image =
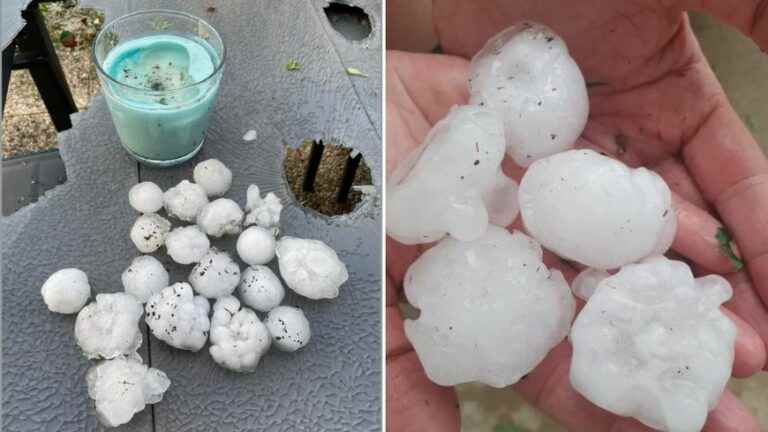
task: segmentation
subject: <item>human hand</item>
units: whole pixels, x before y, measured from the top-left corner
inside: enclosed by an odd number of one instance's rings
[[[661,174],[677,194],[680,228],[673,248],[697,265],[718,272],[732,271],[731,263],[721,255],[714,237],[720,224],[712,215],[710,206],[731,208],[731,200],[737,200],[743,208],[745,198],[752,205],[768,202],[764,197],[742,197],[739,193],[751,193],[751,189],[740,184],[747,178],[754,178],[746,184],[761,188],[753,179],[765,178],[765,159],[728,104],[723,93],[700,53],[684,21],[682,30],[669,33],[685,40],[659,45],[666,52],[656,61],[644,61],[652,68],[671,68],[646,84],[629,81],[610,70],[599,76],[602,84],[591,89],[592,111],[586,130],[578,145],[598,147],[634,166],[647,164]],[[459,423],[456,401],[452,389],[435,386],[428,380],[404,334],[397,306],[400,286],[406,269],[423,248],[404,246],[389,240],[387,254],[387,337],[388,423],[392,431],[419,430],[457,431]],[[390,53],[388,65],[387,103],[388,171],[392,171],[408,152],[418,145],[435,122],[444,116],[452,105],[466,103],[466,61],[452,57]],[[616,417],[590,404],[571,388],[568,377],[571,347],[564,341],[523,381],[516,386],[520,392],[571,430],[648,430],[634,421]],[[768,317],[746,274],[739,272],[729,276],[735,294],[728,306],[745,319],[731,315],[739,330],[736,346],[735,376],[749,376],[765,364],[765,347],[753,326],[765,337]],[[711,413],[705,430],[717,431],[760,429],[734,396],[726,391],[716,409]],[[678,45],[690,55],[696,54],[700,59],[683,67],[685,77],[668,58],[681,55],[667,51]],[[724,154],[740,168],[713,171],[707,156],[711,152],[721,160]],[[570,280],[576,272],[562,265],[557,258],[549,255],[547,264],[561,269]],[[702,94],[706,101],[720,100],[709,111],[700,107]],[[483,28],[487,38],[521,16],[490,30]],[[505,170],[519,180],[521,171],[510,165]],[[697,184],[693,179],[710,172],[715,176]],[[717,193],[715,187],[728,194],[724,204]],[[594,81],[589,69],[585,68],[586,80]],[[547,23],[560,32],[558,24],[542,19]],[[741,140],[736,146],[724,138]],[[750,266],[755,266],[741,245]],[[674,157],[682,151],[682,162]],[[458,15],[465,5],[456,6]],[[475,37],[469,32],[466,41]],[[484,43],[482,38],[474,52]],[[537,21],[537,16],[524,16]],[[570,43],[568,32],[563,36]]]

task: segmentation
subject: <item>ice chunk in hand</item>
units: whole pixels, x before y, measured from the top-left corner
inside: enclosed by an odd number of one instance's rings
[[[714,408],[729,378],[734,358],[735,326],[718,307],[732,296],[731,286],[723,277],[712,275],[695,279],[686,264],[657,255],[639,263],[625,266],[616,274],[601,281],[575,321],[570,336],[573,352],[570,376],[573,387],[593,403],[618,415],[632,416],[650,427],[666,431],[683,432],[699,431],[704,424],[708,411]]]
[[[139,326],[142,310],[141,304],[131,295],[124,293],[113,293],[109,294],[98,294],[94,302],[87,305],[78,313],[75,325],[75,340],[87,358],[92,359],[102,358],[109,359],[122,355],[131,355],[136,352],[142,341],[142,336]]]
[[[565,42],[549,28],[537,23],[523,22],[509,28],[490,39],[472,60],[470,68],[470,102],[498,112],[503,120],[508,154],[521,166],[527,166],[536,160],[571,148],[584,129],[589,111],[589,102],[585,82],[578,66],[570,56]]]
[[[472,381],[479,381],[495,387],[503,387],[513,384],[530,371],[567,335],[574,312],[574,300],[561,273],[555,270],[550,271],[542,262],[542,249],[534,240],[517,231],[512,234],[497,226],[490,226],[483,236],[471,242],[464,242],[448,237],[420,256],[407,271],[404,284],[405,293],[410,303],[421,310],[419,319],[405,321],[406,335],[413,345],[429,378],[437,384],[449,386]]]
[[[520,184],[519,197],[521,214],[526,230],[546,248],[563,257],[597,269],[610,269],[634,262],[651,255],[662,254],[670,247],[676,232],[677,222],[669,187],[659,175],[644,168],[632,169],[618,161],[589,150],[571,150],[539,160],[529,167]]]
[[[392,175],[387,186],[387,234],[403,244],[413,244],[433,242],[448,234],[458,239],[468,241],[478,238],[484,233],[489,222],[503,226],[510,224],[517,213],[516,197],[517,185],[502,173],[501,165],[504,155],[504,140],[502,124],[497,116],[490,111],[474,106],[461,106],[455,108],[431,130],[421,147],[409,156]]]
[[[234,296],[226,296],[218,299],[214,305],[210,336],[211,345],[209,351],[214,361],[223,367],[238,372],[254,372],[261,358],[269,349],[272,339],[267,327],[261,322],[254,311],[245,307],[241,308],[240,302]]]
[[[210,308],[208,300],[201,296],[194,296],[191,286],[187,283],[175,283],[150,298],[145,307],[145,321],[150,328],[154,336],[172,346],[181,349],[192,351],[199,351],[204,345],[207,339],[210,326],[208,315]]]
[[[142,411],[147,404],[154,404],[161,401],[164,393],[170,387],[170,381],[164,372],[154,368],[150,368],[142,364],[137,355],[132,357],[121,357],[101,362],[89,369],[86,376],[89,396],[94,400],[98,417],[103,424],[108,427],[115,427],[129,422],[135,413]]]

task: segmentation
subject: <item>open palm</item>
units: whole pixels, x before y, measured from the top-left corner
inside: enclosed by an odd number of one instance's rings
[[[645,165],[662,175],[675,193],[679,226],[673,249],[699,272],[725,274],[734,287],[734,298],[726,305],[739,329],[734,376],[749,376],[765,366],[768,331],[768,271],[768,162],[731,107],[704,58],[682,10],[691,7],[703,7],[768,43],[768,23],[761,34],[759,1],[746,1],[738,7],[696,2],[588,0],[576,3],[564,0],[532,1],[484,1],[437,0],[434,4],[436,29],[444,52],[460,56],[389,53],[387,92],[387,168],[390,173],[410,151],[420,144],[433,124],[446,114],[452,105],[467,103],[467,60],[494,34],[518,20],[529,19],[549,25],[566,40],[590,87],[591,117],[577,146],[597,148],[633,166]],[[388,423],[391,431],[450,431],[459,429],[457,404],[453,390],[436,386],[427,379],[403,332],[402,321],[396,307],[405,270],[421,251],[419,247],[406,247],[389,239],[387,251],[387,345]],[[648,430],[636,422],[616,417],[588,403],[569,386],[570,345],[564,341],[524,380],[515,386],[522,394],[571,430],[610,431]],[[709,418],[705,431],[750,431],[760,429],[733,395],[727,392]],[[715,234],[723,223],[733,235],[747,269],[734,273],[732,263],[721,253]],[[550,254],[547,264],[561,269],[569,280],[577,273]],[[519,180],[522,170],[505,160],[505,172]]]

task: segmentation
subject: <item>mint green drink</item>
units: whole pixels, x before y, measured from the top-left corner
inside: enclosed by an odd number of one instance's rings
[[[132,29],[131,35],[101,32],[96,41],[94,50],[106,99],[119,137],[124,148],[136,159],[146,164],[156,166],[170,166],[186,161],[197,153],[203,144],[212,106],[216,96],[222,72],[224,50],[219,38],[212,40],[216,32],[201,20],[190,15],[166,11],[148,11],[124,16],[104,28]],[[137,23],[149,26],[144,30],[136,31]]]

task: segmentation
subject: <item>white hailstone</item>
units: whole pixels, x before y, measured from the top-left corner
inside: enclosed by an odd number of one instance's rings
[[[167,214],[180,220],[188,222],[194,222],[199,212],[209,201],[206,192],[201,186],[183,179],[179,184],[167,190],[164,194],[163,201]]]
[[[589,102],[585,81],[577,64],[570,56],[565,42],[549,28],[540,24],[523,22],[506,29],[489,40],[481,51],[476,54],[470,65],[470,103],[480,105],[498,112],[503,120],[508,154],[521,166],[527,166],[536,160],[571,148],[584,129],[589,111]]]
[[[530,166],[522,179],[519,192],[520,208],[526,230],[546,248],[563,257],[597,269],[613,269],[651,255],[662,254],[670,247],[676,232],[677,222],[669,187],[659,175],[644,168],[632,169],[620,162],[590,150],[572,150],[541,159]]]
[[[132,227],[130,234],[130,238],[139,251],[143,253],[150,253],[155,251],[164,245],[165,239],[171,227],[171,223],[168,220],[157,214],[151,213],[141,215],[136,221]]]
[[[242,139],[245,141],[253,141],[257,139],[258,135],[257,131],[255,130],[249,130],[243,135]]]
[[[272,338],[274,345],[280,350],[289,352],[293,352],[307,345],[311,337],[311,332],[309,322],[301,309],[289,306],[278,306],[269,312],[264,322]]]
[[[232,180],[232,173],[219,159],[208,159],[208,160],[198,163],[193,170],[193,178],[195,183],[201,186],[209,197],[220,196],[224,195],[230,188]]]
[[[454,107],[448,115],[433,127],[421,147],[412,153],[391,176],[387,189],[387,234],[403,244],[426,243],[436,241],[448,234],[461,240],[470,241],[481,236],[490,222],[502,226],[510,224],[517,214],[516,197],[516,183],[502,174],[501,167],[505,147],[502,124],[495,113],[475,106]]]
[[[147,404],[154,404],[161,401],[165,392],[170,387],[170,381],[165,373],[155,368],[151,368],[141,363],[141,358],[128,358],[121,357],[110,360],[102,361],[89,369],[86,375],[89,396],[94,400],[98,418],[104,426],[115,427],[129,422],[134,415],[144,409]]]
[[[219,250],[215,248],[211,248],[210,250],[191,271],[189,278],[189,282],[197,293],[207,298],[218,298],[230,295],[235,289],[240,281],[241,275],[239,266],[231,257],[227,252]]]
[[[429,378],[439,385],[450,386],[467,382],[478,381],[494,387],[504,387],[515,383],[539,364],[549,351],[567,336],[576,304],[561,273],[556,270],[549,270],[542,261],[542,249],[534,240],[517,231],[511,234],[507,230],[490,225],[483,237],[469,243],[447,237],[421,255],[408,269],[404,284],[405,293],[410,303],[421,311],[419,319],[405,321],[405,333],[414,347]]]
[[[280,272],[288,287],[300,295],[313,299],[336,298],[339,293],[339,287],[348,280],[348,273],[345,265],[338,257],[335,251],[323,242],[318,240],[294,238],[286,236],[279,241],[276,248]]]
[[[209,203],[202,208],[197,217],[197,224],[204,232],[213,237],[220,237],[224,235],[233,235],[241,233],[244,214],[238,204],[230,199],[224,198],[220,198]]]
[[[163,191],[157,184],[148,181],[135,184],[129,191],[129,203],[135,210],[141,213],[157,213],[163,206]]]
[[[238,238],[236,245],[237,253],[244,262],[250,265],[261,265],[269,263],[275,256],[276,241],[272,232],[259,226],[253,226],[246,229]]]
[[[638,263],[624,266],[618,273],[599,282],[593,294],[574,322],[570,337],[573,350],[570,377],[573,387],[593,403],[615,414],[634,417],[651,428],[677,432],[692,432],[702,430],[708,411],[715,407],[730,376],[733,362],[736,327],[720,309],[720,305],[732,296],[731,285],[717,274],[695,279],[686,263],[655,256]]]
[[[209,351],[214,361],[222,367],[238,372],[253,372],[256,368],[260,359],[268,350],[271,344],[271,337],[269,332],[253,310],[246,308],[240,308],[240,303],[235,297],[229,296],[217,300],[213,308],[213,316],[211,320],[210,340],[211,344]]]
[[[283,208],[280,198],[276,196],[273,192],[269,192],[263,199],[260,195],[260,188],[256,185],[249,185],[247,192],[247,200],[246,209],[247,213],[244,223],[245,226],[256,225],[269,229],[277,228],[279,224],[281,212]]]
[[[75,268],[66,268],[53,273],[44,283],[41,288],[41,294],[44,301],[50,311],[65,314],[71,314],[79,312],[87,302],[91,292],[91,288],[86,274],[82,271]]]
[[[75,339],[85,356],[90,359],[103,358],[108,359],[123,355],[130,355],[136,352],[142,342],[142,338],[139,323],[142,313],[141,304],[131,295],[124,293],[111,293],[109,294],[98,294],[95,301],[84,307],[77,315],[75,326]]]
[[[204,345],[207,339],[210,326],[208,315],[210,308],[208,300],[200,296],[194,296],[191,286],[187,283],[175,283],[150,298],[145,307],[145,321],[155,337],[176,348],[195,352],[200,350]]]
[[[285,295],[285,291],[279,279],[270,268],[262,265],[253,265],[243,272],[242,279],[239,285],[239,292],[241,300],[247,305],[260,312],[267,312],[280,305]]]
[[[168,254],[175,262],[186,265],[199,262],[210,248],[210,241],[204,232],[196,225],[174,228],[168,235],[165,243]]]
[[[599,269],[587,268],[577,275],[572,282],[571,289],[575,296],[585,301],[589,299],[598,285],[602,280],[611,276],[608,272]]]
[[[147,255],[143,255],[133,259],[129,267],[122,273],[121,280],[126,293],[130,294],[136,298],[139,302],[144,303],[153,295],[169,285],[169,275],[167,271],[159,260],[152,256]]]

